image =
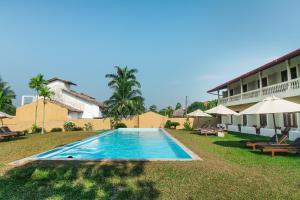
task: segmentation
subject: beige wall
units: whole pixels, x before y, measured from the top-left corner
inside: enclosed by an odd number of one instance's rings
[[[65,108],[53,103],[49,102],[46,104],[45,127],[46,131],[49,131],[53,128],[63,128],[64,123],[68,121],[74,122],[77,126],[82,127],[87,123],[92,123],[94,130],[102,130],[111,129],[111,122],[109,118],[103,119],[68,119],[68,110]],[[165,124],[168,119],[174,122],[178,122],[180,124],[176,129],[183,129],[186,118],[169,118],[153,112],[148,112],[137,116],[135,116],[127,119],[123,119],[122,122],[126,124],[130,128],[135,128],[139,127],[144,128],[162,128]],[[9,126],[13,130],[17,131],[30,130],[34,123],[35,109],[36,103],[34,102],[17,108],[16,116],[11,119],[3,119],[3,125]],[[206,123],[212,124],[216,122],[214,118],[202,118],[198,120],[191,118],[189,120],[194,128],[199,127],[203,124]],[[42,126],[43,104],[41,100],[38,103],[38,118],[37,122],[38,126]]]

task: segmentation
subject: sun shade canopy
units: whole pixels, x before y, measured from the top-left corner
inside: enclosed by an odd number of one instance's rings
[[[300,112],[300,104],[299,104],[282,99],[275,96],[265,98],[263,101],[257,103],[241,112],[240,111],[240,115],[244,115],[259,114],[285,113]]]
[[[227,115],[237,115],[239,114],[234,111],[222,105],[219,105],[215,107],[204,112],[211,114]]]
[[[199,109],[197,109],[197,110],[192,112],[188,114],[187,115],[187,116],[192,117],[212,117],[212,116],[206,113]]]

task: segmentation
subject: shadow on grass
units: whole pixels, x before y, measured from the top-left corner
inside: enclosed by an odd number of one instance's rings
[[[4,177],[0,177],[0,199],[47,199],[51,198],[58,199],[157,199],[159,195],[159,191],[155,187],[154,182],[142,178],[141,176],[144,172],[144,168],[145,162],[92,162],[70,161],[35,161],[13,169],[5,173]]]

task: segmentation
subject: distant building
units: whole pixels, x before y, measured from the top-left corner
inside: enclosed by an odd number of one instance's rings
[[[71,89],[71,86],[76,86],[76,84],[70,81],[64,80],[56,77],[48,80],[48,86],[55,94],[50,99],[57,104],[63,105],[68,108],[69,111],[68,116],[71,120],[73,118],[77,119],[84,118],[90,119],[95,118],[102,118],[101,108],[103,105],[101,102],[96,100],[96,98],[90,96],[83,93],[79,93]],[[38,98],[35,96],[31,96],[25,95],[27,96],[22,96],[22,105],[26,104],[25,98],[31,98],[33,102]]]
[[[175,110],[172,115],[172,117],[185,117],[186,111],[186,109],[185,108],[182,108]]]

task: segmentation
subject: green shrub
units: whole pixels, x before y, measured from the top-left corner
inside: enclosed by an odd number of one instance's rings
[[[41,133],[42,132],[42,128],[37,126],[38,125],[33,124],[31,129],[31,133]],[[46,131],[45,130],[45,132],[46,132]]]
[[[115,129],[122,128],[127,128],[126,124],[122,123],[116,123],[114,127]]]
[[[178,122],[173,122],[169,120],[167,120],[164,127],[167,128],[172,128],[176,129],[176,127],[180,125]]]
[[[192,129],[191,122],[188,120],[187,119],[185,123],[184,121],[184,125],[182,126],[184,126],[184,130],[191,131],[192,131]]]
[[[85,124],[84,125],[84,130],[87,131],[93,131],[93,126],[90,122]]]
[[[29,132],[26,128],[26,130],[21,131],[25,134],[23,135],[27,135]]]
[[[71,130],[74,131],[82,131],[85,130],[81,127],[78,127],[76,126]]]
[[[69,131],[74,131],[72,130],[76,127],[75,123],[74,123],[70,121],[66,122],[64,124],[64,130],[68,132]]]
[[[62,128],[53,128],[52,127],[51,132],[62,132],[63,131]]]

